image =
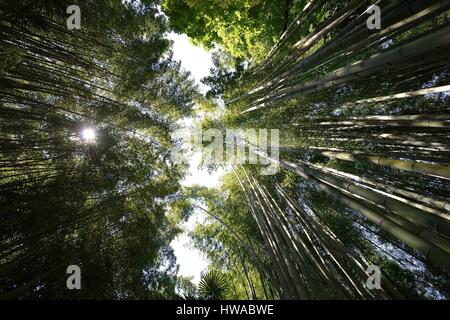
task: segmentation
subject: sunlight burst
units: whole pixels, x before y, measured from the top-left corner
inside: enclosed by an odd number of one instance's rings
[[[90,128],[87,128],[83,130],[81,134],[84,141],[88,143],[94,143],[96,140],[96,133],[94,129]]]

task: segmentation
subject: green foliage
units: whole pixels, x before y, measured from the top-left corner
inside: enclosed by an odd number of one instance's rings
[[[448,11],[438,10],[421,20],[406,23],[407,8],[401,1],[392,3],[390,17],[404,27],[392,32],[380,31],[366,32],[363,10],[374,1],[362,2],[357,10],[348,9],[358,1],[324,1],[303,20],[264,63],[260,63],[281,34],[282,29],[275,30],[263,24],[274,24],[269,14],[255,22],[251,13],[254,8],[265,14],[268,2],[263,1],[246,5],[238,1],[220,5],[214,2],[164,1],[172,28],[179,32],[186,32],[195,42],[214,49],[212,75],[202,81],[212,87],[208,95],[226,100],[225,113],[218,119],[207,119],[203,125],[219,128],[279,128],[281,135],[281,159],[292,163],[300,170],[283,171],[272,179],[263,179],[248,168],[250,175],[263,183],[289,221],[286,227],[297,231],[278,242],[290,245],[296,236],[302,237],[306,223],[294,219],[291,209],[285,206],[274,190],[276,181],[289,191],[296,204],[305,208],[325,227],[329,228],[349,253],[367,258],[369,263],[378,265],[405,298],[442,298],[448,296],[448,256],[440,248],[446,249],[447,245],[435,244],[434,235],[447,244],[448,232],[426,227],[433,237],[423,236],[423,223],[411,216],[409,211],[423,210],[420,214],[424,220],[436,219],[436,209],[441,217],[449,215],[445,208],[450,190],[448,182],[442,175],[432,173],[443,167],[448,168],[449,158],[443,151],[448,130],[439,123],[436,128],[398,119],[409,116],[447,118],[449,95],[445,93],[368,101],[361,100],[422,89],[447,85],[449,76],[444,49],[436,48],[436,56],[426,61],[411,53],[411,60],[392,63],[389,59],[401,53],[397,48],[447,28]],[[228,228],[215,220],[210,223],[197,226],[192,235],[197,247],[207,252],[214,266],[226,272],[235,281],[254,280],[250,269],[244,276],[242,260],[252,268],[256,266],[251,255],[232,236],[225,234]],[[207,209],[218,216],[247,243],[247,235],[252,244],[265,248],[269,246],[242,227],[256,226],[241,216],[240,211],[245,211],[250,217],[249,206],[270,213],[271,207],[245,198],[242,191],[228,184],[225,177],[225,195],[214,196],[218,201],[207,203]],[[405,238],[408,233],[419,241],[431,244],[447,258],[437,269],[426,252]],[[306,5],[301,1],[293,1],[288,21]],[[370,68],[367,60],[381,55],[388,61],[378,61],[379,68]],[[387,221],[398,225],[397,235],[382,224]],[[246,286],[238,286],[233,294],[237,297],[245,296]],[[246,206],[236,211],[228,204],[229,199]],[[425,164],[436,169],[425,172],[411,169]],[[364,206],[357,210],[350,209],[349,198]],[[292,258],[286,266],[295,268],[301,259]],[[306,282],[306,286],[313,292],[316,283]],[[312,272],[299,267],[305,278]],[[250,181],[244,179],[244,188],[251,189]],[[278,27],[284,15],[277,13]],[[273,234],[281,226],[275,220]],[[447,221],[438,218],[440,224],[448,226]],[[325,291],[334,291],[329,282]],[[270,5],[279,6],[279,1],[271,1]],[[423,9],[428,3],[416,2]],[[259,34],[260,29],[267,33],[265,38]],[[373,212],[381,218],[374,220]]]
[[[384,222],[399,221],[399,233],[431,245],[443,232],[440,227],[428,231],[400,204],[396,207],[385,198],[393,194],[405,204],[425,210],[426,222],[433,213],[446,210],[450,185],[438,176],[386,166],[357,155],[390,155],[392,164],[406,158],[421,164],[448,164],[447,146],[448,95],[443,94],[358,104],[358,100],[449,83],[448,62],[438,47],[430,56],[410,57],[398,65],[387,60],[382,68],[362,68],[355,75],[341,68],[397,48],[447,25],[448,13],[438,13],[377,39],[378,34],[343,30],[364,12],[362,7],[341,21],[337,19],[352,1],[324,1],[281,42],[277,41],[308,1],[304,0],[106,0],[82,2],[82,29],[68,32],[65,26],[67,0],[4,0],[0,2],[0,204],[0,298],[65,299],[265,299],[287,297],[291,280],[304,281],[311,298],[338,297],[339,285],[358,282],[365,271],[354,267],[350,258],[337,262],[335,257],[350,257],[378,265],[405,298],[442,297],[449,292],[448,273],[428,263],[431,249],[424,254],[411,248],[382,228]],[[304,171],[300,179],[298,172],[282,170],[279,175],[246,180],[242,186],[237,173],[224,176],[221,189],[180,188],[186,167],[170,161],[173,144],[170,134],[178,126],[176,121],[196,113],[213,112],[202,121],[204,128],[282,128],[281,159],[295,163]],[[182,70],[179,62],[173,61],[169,42],[164,35],[169,31],[186,33],[194,43],[212,51],[214,67],[203,82],[211,87],[206,97],[201,96],[189,73]],[[198,210],[207,218],[190,233],[194,246],[206,254],[211,262],[197,289],[189,278],[179,277],[176,258],[169,243],[182,231],[182,225]],[[65,269],[74,263],[82,268],[82,291],[67,291]],[[394,117],[414,114],[443,116],[439,126],[412,125]],[[354,211],[343,204],[349,197],[385,217],[375,224],[365,210]],[[86,127],[96,130],[95,143],[82,137]],[[335,159],[324,151],[332,150],[351,157]],[[227,99],[225,111],[209,98]],[[337,25],[315,38],[328,23]],[[395,9],[389,18],[405,17]],[[251,177],[256,177],[256,170],[245,168]],[[382,121],[370,117],[380,115],[389,116]],[[277,192],[274,184],[280,185],[286,193]],[[169,20],[158,12],[161,5]],[[359,40],[342,46],[348,38]]]
[[[170,24],[174,31],[187,34],[195,43],[209,49],[213,49],[216,45],[220,47],[233,57],[243,59],[262,60],[265,54],[280,36],[285,25],[285,11],[291,9],[290,1],[278,0],[240,0],[220,1],[198,0],[163,0],[162,6],[163,10],[169,17]]]
[[[228,288],[227,280],[223,274],[215,270],[209,270],[207,273],[203,274],[199,283],[198,290],[200,298],[206,300],[222,300],[225,298]]]
[[[246,201],[237,182],[231,173],[223,177],[222,190],[207,189],[203,187],[192,187],[186,191],[194,203],[199,203],[197,207],[206,217],[206,223],[198,224],[190,234],[195,247],[206,253],[210,262],[210,266],[224,273],[228,279],[229,289],[225,298],[230,299],[268,298],[265,291],[270,285],[268,280],[260,268],[267,268],[268,259],[263,248],[264,243],[257,226],[248,207],[240,205]]]
[[[170,162],[171,145],[170,132],[175,126],[174,120],[190,113],[194,100],[198,95],[196,86],[171,58],[169,43],[164,37],[167,27],[166,22],[157,12],[158,1],[96,1],[81,3],[82,29],[68,32],[65,25],[67,1],[2,1],[0,8],[2,35],[1,39],[0,94],[0,233],[0,297],[8,298],[166,299],[176,297],[177,269],[175,256],[169,244],[179,232],[184,216],[179,213],[173,195],[180,191],[179,181],[184,174],[184,168]],[[82,269],[82,290],[67,290],[66,285],[66,268],[74,263]],[[82,133],[88,127],[96,132],[96,142],[87,142]]]
[[[180,276],[179,278],[178,276],[177,286],[177,290],[183,299],[188,300],[196,300],[198,297],[198,291],[197,287],[192,281],[193,277],[186,277]]]

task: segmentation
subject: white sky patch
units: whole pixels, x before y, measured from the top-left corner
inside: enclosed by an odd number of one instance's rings
[[[179,265],[179,270],[178,274],[182,276],[193,277],[192,281],[196,284],[198,284],[200,280],[200,275],[202,271],[207,269],[209,262],[205,255],[199,250],[192,247],[191,239],[189,238],[188,233],[193,230],[195,225],[204,221],[204,215],[200,211],[196,211],[191,217],[185,225],[185,232],[172,241],[171,245],[174,250],[174,253],[177,258],[177,262]]]
[[[206,51],[202,48],[194,46],[190,41],[187,35],[183,34],[177,34],[172,32],[167,35],[167,38],[174,41],[173,48],[173,59],[177,61],[181,61],[181,64],[184,69],[191,72],[193,78],[199,86],[201,92],[206,93],[210,88],[199,81],[205,77],[210,75],[210,68],[214,67],[213,63],[211,53]]]
[[[198,168],[201,163],[202,156],[200,152],[195,152],[191,158],[189,162],[190,167],[189,174],[181,183],[184,186],[200,185],[209,188],[216,188],[220,186],[220,179],[225,173],[224,169],[219,169],[215,171],[210,174],[206,169],[200,169]]]
[[[196,224],[204,222],[205,216],[201,211],[196,210],[189,220],[184,224],[185,232],[172,241],[171,245],[177,258],[177,262],[179,266],[179,275],[184,276],[193,277],[193,282],[198,284],[201,272],[206,269],[209,263],[205,255],[199,250],[192,248],[192,244],[188,234],[193,229]],[[212,57],[210,53],[201,48],[192,45],[186,35],[180,35],[172,32],[167,35],[169,39],[174,41],[173,46],[173,59],[181,62],[182,68],[191,72],[192,77],[199,86],[201,92],[206,93],[210,88],[199,81],[205,77],[210,75],[210,70],[213,66]],[[199,169],[202,157],[200,152],[196,152],[186,161],[189,161],[189,170],[185,179],[181,182],[182,186],[186,186],[199,185],[207,187],[218,187],[220,184],[220,179],[226,171],[218,170],[210,174],[207,170]],[[182,125],[189,125],[193,123],[193,118],[187,118],[180,121]]]
[[[205,215],[201,210],[196,210],[184,226],[184,231],[182,234],[172,241],[171,245],[177,258],[177,262],[180,266],[178,274],[182,276],[193,277],[193,283],[198,284],[200,280],[200,273],[206,269],[209,263],[207,257],[199,250],[192,247],[192,243],[188,235],[189,232],[192,231],[197,223],[204,223]],[[199,185],[211,188],[219,187],[221,177],[225,174],[225,170],[220,169],[210,174],[207,170],[198,168],[202,158],[201,153],[195,152],[189,160],[189,167],[188,176],[181,182],[182,186],[186,186]]]

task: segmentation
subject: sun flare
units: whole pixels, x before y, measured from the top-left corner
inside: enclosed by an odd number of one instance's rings
[[[87,128],[83,130],[81,134],[83,140],[88,143],[92,143],[96,142],[96,133],[94,129],[90,128]]]

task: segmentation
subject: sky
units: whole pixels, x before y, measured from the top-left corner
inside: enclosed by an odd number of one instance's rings
[[[181,61],[181,66],[186,70],[191,72],[191,76],[199,86],[201,92],[206,93],[208,87],[199,81],[210,74],[210,70],[213,66],[211,54],[202,48],[192,45],[186,35],[182,35],[171,33],[167,37],[174,41],[173,48],[174,60]],[[185,225],[185,232],[170,243],[174,250],[179,266],[179,275],[184,276],[193,276],[193,282],[198,284],[200,277],[200,273],[207,268],[208,262],[206,258],[199,250],[192,248],[188,234],[194,227],[196,223],[201,223],[205,217],[202,212],[196,211]],[[184,186],[191,186],[196,184],[207,187],[218,187],[220,184],[220,178],[225,172],[221,170],[209,174],[206,170],[197,169],[201,161],[201,153],[194,153],[189,160],[189,171],[186,179],[180,183]],[[185,119],[186,123],[192,122],[192,119]]]
[[[177,34],[172,32],[168,34],[168,38],[174,41],[173,47],[174,59],[181,62],[184,69],[190,71],[193,78],[199,86],[201,92],[206,93],[208,87],[200,82],[201,79],[209,75],[210,75],[210,70],[213,66],[212,58],[210,53],[199,47],[197,47],[191,44],[186,34]]]

